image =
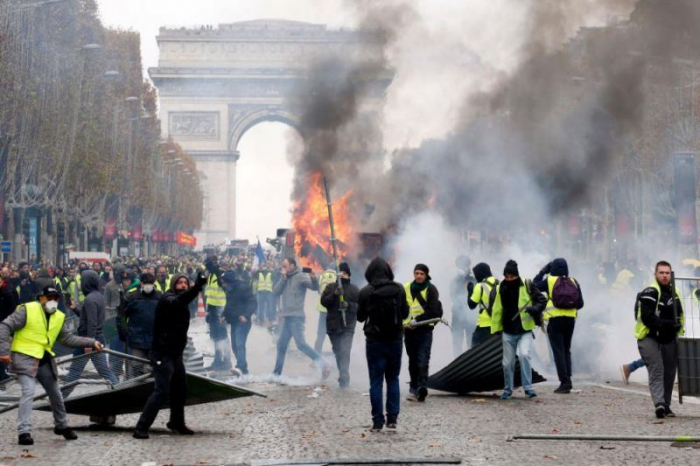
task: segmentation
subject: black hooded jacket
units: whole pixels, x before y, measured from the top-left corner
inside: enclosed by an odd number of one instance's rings
[[[194,286],[176,294],[174,290],[175,283],[181,278],[189,280],[185,274],[175,274],[171,280],[169,290],[163,294],[156,307],[153,334],[152,350],[157,353],[168,355],[177,356],[182,354],[187,344],[187,336],[190,320],[188,305],[199,295],[206,280],[197,280]]]
[[[340,310],[340,297],[335,292],[338,286],[337,281],[326,286],[322,293],[320,303],[327,309],[326,318],[326,326],[328,334],[333,334],[345,332],[354,332],[357,320],[357,305],[360,291],[358,287],[349,282],[343,284],[343,299],[348,305],[345,314],[345,325],[343,325],[342,314]]]
[[[11,314],[12,314],[19,304],[19,297],[15,289],[9,281],[4,281],[0,289],[0,322],[4,320]]]
[[[257,308],[257,300],[252,288],[252,283],[241,275],[229,271],[223,274],[221,283],[226,295],[226,303],[223,314],[227,322],[231,324],[240,322],[240,317],[244,317],[249,323]]]
[[[389,341],[403,338],[403,327],[389,329],[381,328],[373,324],[373,300],[391,300],[395,302],[397,316],[401,322],[409,316],[409,308],[404,289],[402,285],[393,281],[394,275],[389,264],[384,259],[377,257],[370,263],[365,273],[365,278],[369,284],[360,291],[358,302],[357,321],[365,323],[364,328],[365,336],[369,339],[376,339]]]
[[[86,270],[81,273],[81,291],[85,297],[80,312],[80,320],[78,330],[78,335],[95,339],[99,339],[103,337],[103,329],[105,318],[105,302],[103,294],[99,291],[100,281],[97,273],[91,270]]]

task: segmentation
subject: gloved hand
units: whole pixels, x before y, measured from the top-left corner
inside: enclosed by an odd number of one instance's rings
[[[542,313],[537,310],[537,309],[533,307],[529,307],[524,311],[532,317],[536,324],[536,325],[540,326],[542,322]]]
[[[551,262],[547,264],[542,268],[541,273],[545,274],[549,274],[551,272],[552,264]]]
[[[334,289],[334,293],[336,296],[340,296],[342,292],[342,289],[336,284]]]
[[[204,274],[200,271],[197,276],[196,283],[199,287],[202,287],[206,285],[207,281],[207,279]]]
[[[473,282],[468,282],[467,285],[467,289],[468,297],[471,297],[472,294],[475,286]]]

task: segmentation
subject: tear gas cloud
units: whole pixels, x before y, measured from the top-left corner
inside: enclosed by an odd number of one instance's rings
[[[493,25],[514,41],[503,49],[477,40],[464,45],[455,29],[436,32],[423,20],[426,13],[406,2],[359,2],[357,24],[375,37],[383,59],[329,57],[310,66],[306,82],[291,99],[302,107],[302,130],[307,144],[296,170],[294,200],[302,199],[310,174],[319,171],[330,177],[338,194],[353,188],[354,222],[359,230],[385,232],[391,237],[398,280],[409,281],[415,262],[428,263],[449,315],[448,287],[457,254],[468,253],[473,264],[486,260],[498,277],[506,259],[517,259],[522,276],[531,277],[555,256],[568,257],[571,274],[581,280],[586,306],[582,312],[575,337],[576,369],[597,376],[610,373],[625,358],[635,357],[632,324],[633,295],[612,297],[598,291],[594,258],[574,255],[572,245],[556,247],[551,237],[569,216],[585,211],[603,212],[611,194],[627,188],[615,174],[644,160],[639,140],[652,110],[649,97],[654,70],[671,65],[675,56],[696,59],[700,5],[688,0],[644,0],[496,2],[504,14]],[[675,244],[666,240],[663,250],[639,237],[625,249],[631,257],[644,256],[647,270],[662,253],[676,259]],[[377,98],[370,78],[383,76],[389,70],[395,79],[386,92],[383,116],[363,111],[362,102]],[[417,141],[409,136],[405,148],[396,143],[397,126],[422,126],[439,129]],[[423,103],[423,115],[409,112],[401,118],[401,96],[420,96],[424,87],[432,100]],[[455,70],[444,82],[463,83],[436,95],[428,80],[433,73],[441,80]],[[481,246],[475,250],[464,241],[464,232],[480,232]],[[649,209],[659,209],[668,198],[660,195],[647,201]],[[662,181],[650,188],[662,193],[669,186]],[[474,6],[470,20],[485,12]],[[443,118],[437,125],[433,113]],[[416,109],[415,100],[407,108]]]

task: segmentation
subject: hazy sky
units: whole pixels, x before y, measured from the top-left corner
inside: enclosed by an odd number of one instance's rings
[[[389,59],[396,72],[394,81],[388,93],[384,114],[385,147],[388,153],[397,148],[419,145],[424,139],[442,137],[455,126],[455,122],[465,109],[465,98],[469,93],[488,88],[498,77],[516,68],[526,31],[533,26],[527,22],[526,9],[540,0],[375,0],[372,5],[398,4],[411,6],[413,20],[401,27],[394,44],[388,51]],[[295,20],[326,24],[329,28],[356,27],[363,12],[359,7],[369,1],[333,0],[97,0],[105,26],[136,30],[141,34],[144,69],[157,65],[158,49],[155,38],[161,26],[188,27],[269,18]],[[286,148],[292,130],[277,122],[257,125],[247,133],[240,144],[241,158],[238,163],[237,228],[239,238],[270,237],[275,228],[288,225],[293,170],[287,161]],[[579,8],[595,4],[598,0],[565,0]],[[605,21],[589,13],[588,24]],[[270,165],[275,167],[274,174],[269,171]]]

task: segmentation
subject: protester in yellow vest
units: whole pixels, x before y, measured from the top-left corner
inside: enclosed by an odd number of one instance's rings
[[[168,274],[168,268],[164,265],[159,265],[156,270],[156,276],[155,289],[161,293],[167,292],[169,287],[172,276]]]
[[[64,328],[65,314],[57,309],[60,292],[53,286],[46,286],[40,294],[37,302],[30,302],[20,306],[8,317],[0,323],[0,361],[10,365],[11,371],[18,376],[22,391],[18,414],[18,444],[23,445],[33,445],[31,416],[33,400],[37,379],[48,395],[55,422],[54,433],[68,440],[77,439],[77,435],[68,427],[64,403],[57,379],[57,372],[53,358],[53,346],[57,340],[63,345],[71,347],[92,347],[98,351],[102,350],[101,344],[93,339],[72,335],[68,329]]]
[[[676,417],[670,407],[672,398],[673,387],[676,375],[678,354],[677,337],[684,335],[685,320],[682,297],[678,289],[672,290],[671,277],[671,265],[665,261],[659,261],[655,267],[655,280],[639,294],[635,309],[636,323],[634,332],[640,354],[646,364],[649,376],[649,387],[657,418]]]
[[[326,270],[319,275],[318,280],[319,302],[317,303],[316,310],[320,313],[317,328],[317,334],[314,346],[314,350],[321,355],[324,341],[327,333],[326,318],[327,309],[320,303],[320,296],[328,285],[333,283],[337,283],[337,276],[335,270],[335,263],[330,263]]]
[[[219,280],[224,271],[219,268],[218,261],[216,256],[212,256],[207,261],[205,265],[209,274],[205,291],[206,305],[207,314],[206,319],[209,326],[210,336],[213,342],[215,351],[214,361],[208,368],[213,371],[228,371],[232,368],[231,359],[231,349],[228,340],[228,331],[224,322],[222,321],[224,309],[226,305],[226,293],[220,285]]]
[[[476,286],[471,282],[467,284],[467,293],[469,298],[467,303],[470,309],[479,308],[479,313],[477,321],[477,325],[472,336],[471,345],[472,348],[482,343],[491,336],[491,313],[490,298],[493,288],[498,284],[498,280],[494,278],[489,265],[485,263],[479,263],[472,269],[477,282]]]
[[[409,392],[406,400],[424,402],[428,395],[427,382],[429,371],[429,363],[433,338],[434,324],[415,326],[418,322],[442,317],[443,313],[442,306],[439,300],[439,293],[436,287],[432,284],[428,266],[424,264],[417,264],[414,268],[414,281],[405,284],[404,288],[409,309],[409,316],[404,320],[405,334],[404,342],[409,360],[409,373],[410,377]]]
[[[256,320],[259,325],[271,325],[275,320],[275,301],[272,293],[274,281],[272,268],[269,263],[265,263],[259,271],[254,275],[254,283],[256,291],[258,304]]]
[[[513,260],[509,260],[504,269],[504,281],[497,285],[492,310],[491,323],[491,332],[495,334],[502,331],[503,353],[503,367],[505,384],[501,399],[506,400],[512,397],[514,388],[515,357],[517,352],[521,370],[521,381],[525,394],[529,399],[537,396],[532,386],[532,374],[530,354],[534,340],[533,332],[546,305],[547,299],[530,281],[521,279],[519,275],[518,264]]]
[[[544,319],[548,322],[547,333],[558,375],[560,386],[553,392],[559,394],[568,394],[572,389],[572,378],[571,347],[577,313],[584,305],[583,299],[579,282],[569,276],[568,264],[564,258],[557,258],[545,266],[534,279],[535,286],[542,292],[547,293],[548,301],[544,314]]]

